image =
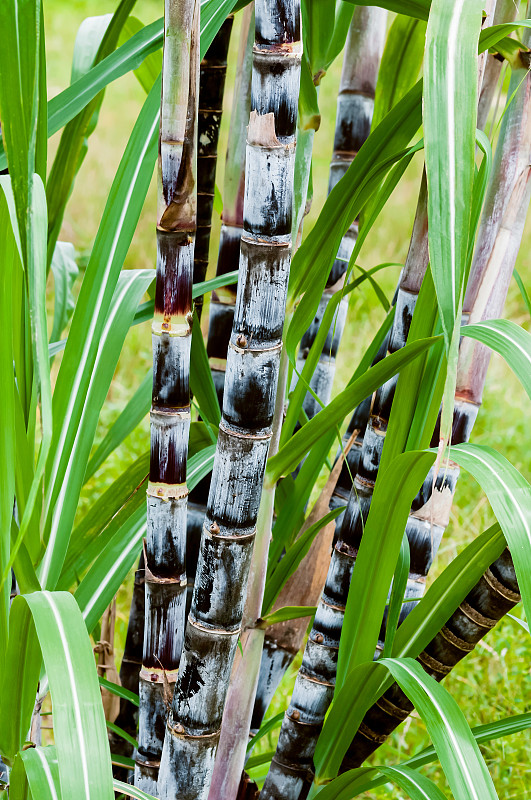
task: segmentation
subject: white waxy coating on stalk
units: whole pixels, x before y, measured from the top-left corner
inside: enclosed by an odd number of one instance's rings
[[[144,642],[140,688],[139,744],[135,772],[135,786],[156,795],[158,764],[162,750],[168,698],[164,697],[165,677],[177,668],[183,640],[186,590],[185,560],[186,540],[186,465],[190,419],[189,377],[191,333],[191,306],[197,197],[196,162],[196,127],[199,72],[199,0],[165,0],[164,33],[157,214],[157,274],[155,298],[155,315],[152,328],[153,370],[153,394],[150,418],[151,438],[150,481],[148,485]]]

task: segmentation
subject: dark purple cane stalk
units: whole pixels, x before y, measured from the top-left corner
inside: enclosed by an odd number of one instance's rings
[[[506,549],[502,554],[486,571],[475,586],[417,659],[425,671],[438,681],[443,680],[455,665],[469,654],[478,642],[490,631],[505,614],[511,611],[520,600],[519,588],[510,552]],[[387,738],[397,726],[407,718],[414,708],[397,684],[393,684],[367,712],[357,732],[341,766],[341,772],[360,766]]]
[[[503,119],[488,190],[478,232],[477,243],[463,306],[463,320],[471,323],[498,318],[502,313],[516,258],[520,245],[531,192],[529,164],[531,160],[531,113],[529,109],[529,77],[521,88],[509,106]],[[411,563],[405,603],[401,615],[402,622],[424,592],[426,577],[448,522],[459,471],[458,465],[451,461],[438,476],[433,495],[433,469],[428,475],[413,505],[406,529],[410,550]],[[491,351],[484,345],[465,337],[460,346],[452,437],[452,445],[468,442],[481,402]],[[509,97],[526,75],[524,65],[513,71]],[[438,430],[432,440],[433,447],[438,445]]]
[[[376,84],[385,39],[387,12],[379,8],[357,6],[354,11],[346,43],[341,79],[338,96],[333,156],[330,165],[329,192],[344,175],[369,134],[373,115]],[[328,305],[334,294],[343,288],[348,262],[354,248],[358,231],[358,222],[356,219],[343,237],[319,306],[312,324],[302,338],[297,360],[297,370],[301,372]],[[345,297],[340,303],[317,366],[309,385],[325,406],[330,400],[337,352],[343,333],[349,301]],[[309,392],[303,403],[304,411],[310,419],[322,408]]]
[[[251,98],[252,47],[254,40],[253,9],[251,4],[243,12],[235,83],[224,177],[222,222],[216,275],[223,275],[239,269],[240,243],[243,226],[243,210],[245,175],[246,130],[249,118]],[[232,327],[236,292],[234,286],[227,286],[212,293],[210,307],[209,328],[207,346],[213,380],[219,400],[222,405],[226,360]],[[187,525],[187,563],[188,589],[187,612],[190,608],[202,530],[210,486],[210,476],[206,476],[192,491],[189,498]]]
[[[145,623],[143,653],[139,689],[140,702],[138,748],[135,771],[135,785],[150,794],[156,794],[158,773],[164,738],[169,696],[177,675],[183,642],[186,592],[186,524],[187,504],[186,467],[190,418],[189,372],[192,312],[192,290],[196,217],[196,130],[199,71],[199,0],[165,0],[163,71],[158,169],[157,264],[154,319],[152,325],[153,361],[153,386],[151,415],[151,449],[147,512],[147,535],[144,547],[145,569]]]
[[[233,15],[229,15],[224,21],[200,64],[198,123],[197,168],[197,225],[194,260],[193,283],[205,281],[209,260],[209,251],[215,190],[218,142],[223,108],[223,100],[229,43],[233,24]],[[195,307],[199,320],[202,313],[203,297],[195,298]]]
[[[527,67],[521,62],[520,68],[513,69],[508,95],[511,100],[503,119],[489,186],[479,229],[476,249],[464,304],[466,318],[471,323],[498,317],[502,310],[522,237],[531,195],[531,79]],[[493,563],[443,628],[417,659],[428,673],[441,680],[520,599],[513,563],[509,551],[505,552]],[[491,351],[480,343],[464,337],[460,347],[452,439],[466,441],[480,406]],[[412,711],[399,688],[395,684],[367,713],[346,756],[342,769],[349,769],[362,763]],[[422,592],[423,581],[410,575],[409,597],[417,586],[418,597]],[[410,538],[412,564],[421,559],[423,550],[416,551],[417,541]],[[438,519],[439,527],[444,528],[444,520]],[[520,90],[513,98],[513,92],[518,85]],[[427,504],[433,503],[428,493]]]
[[[301,53],[299,4],[294,0],[257,0],[255,4],[255,43],[253,54],[251,113],[248,127],[243,235],[241,240],[240,273],[232,333],[228,350],[223,407],[191,610],[188,618],[183,655],[166,732],[158,789],[161,800],[203,800],[208,794],[229,678],[241,628],[246,589],[274,411],[291,255],[291,234],[296,126]]]
[[[334,690],[339,642],[351,577],[369,508],[386,431],[392,399],[397,379],[393,378],[376,393],[360,455],[358,470],[350,495],[339,537],[333,550],[325,585],[316,613],[290,703],[281,728],[277,749],[261,794],[263,800],[298,800],[306,791],[308,773],[312,770],[315,748]],[[424,176],[422,184],[409,252],[398,290],[395,316],[389,340],[389,352],[394,352],[405,345],[415,305],[428,262],[426,184]]]
[[[375,89],[385,36],[387,12],[375,7],[355,7],[347,38],[337,105],[334,149],[330,167],[329,186],[330,192],[345,173],[369,134],[373,115]],[[257,730],[283,675],[302,645],[308,621],[297,619],[268,630],[265,640],[251,729]],[[343,238],[313,323],[302,338],[297,360],[297,371],[302,372],[308,354],[317,334],[327,307],[336,292],[342,290],[349,259],[355,245],[359,223],[355,220]],[[325,405],[330,401],[337,353],[344,329],[348,307],[348,298],[344,298],[339,305],[310,384],[312,389]],[[306,598],[299,604],[294,597],[283,605],[314,605],[318,601],[326,574],[326,565],[319,580],[308,576],[313,592],[304,594],[301,586],[300,595]],[[307,393],[302,406],[306,414],[311,419],[321,408],[311,393]],[[319,555],[313,563],[321,565],[321,548],[326,549],[322,536],[319,545]],[[358,449],[354,445],[347,458],[351,460]],[[368,412],[370,398],[363,408]]]

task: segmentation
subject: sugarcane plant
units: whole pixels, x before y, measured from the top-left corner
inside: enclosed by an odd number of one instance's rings
[[[199,4],[193,1],[182,3],[168,2],[165,6],[163,59],[158,170],[159,182],[157,220],[157,271],[152,329],[153,345],[153,388],[151,414],[151,444],[147,510],[147,534],[145,542],[145,617],[144,642],[140,685],[139,739],[134,784],[151,793],[155,794],[164,737],[167,698],[164,692],[166,686],[175,682],[183,643],[186,590],[186,527],[187,503],[186,466],[190,420],[190,394],[189,381],[195,234],[197,226],[197,157],[196,128],[199,74]]]
[[[207,797],[229,676],[238,641],[265,466],[271,437],[291,250],[291,221],[300,54],[300,11],[297,2],[274,4],[255,2],[255,38],[245,174],[244,224],[240,247],[240,272],[232,332],[228,350],[221,421],[190,613],[188,617],[182,662],[166,732],[158,789],[161,798],[186,797]]]
[[[437,759],[455,800],[514,795],[514,774],[492,777],[477,744],[531,728],[529,711],[470,729],[467,699],[451,672],[488,635],[489,648],[502,648],[495,625],[522,604],[531,613],[531,486],[507,458],[524,453],[526,430],[499,432],[487,413],[493,382],[486,373],[492,350],[503,357],[531,398],[530,304],[525,271],[526,216],[531,194],[531,6],[506,0],[385,0],[361,3],[301,0],[165,0],[164,16],[144,26],[135,15],[135,0],[119,0],[112,15],[86,18],[76,35],[70,85],[47,101],[45,30],[55,0],[6,0],[0,7],[5,44],[0,61],[0,328],[0,373],[4,392],[0,412],[0,779],[10,799],[130,796],[171,800],[346,799],[391,783],[410,798],[444,796],[424,766]],[[142,103],[94,231],[84,212],[95,133],[108,125],[106,87],[134,70]],[[456,478],[469,471],[486,494],[497,521],[482,533]],[[434,746],[412,756],[420,737],[413,724],[401,734],[399,749],[383,744],[415,708]],[[117,652],[123,651],[119,684],[113,682],[107,610],[117,593]],[[156,206],[156,269],[139,269],[143,225],[151,229]],[[113,419],[119,381],[133,391]],[[453,497],[468,513],[465,547]],[[117,92],[113,97],[128,119],[134,104]],[[95,653],[106,653],[106,678],[98,676]],[[49,74],[64,47],[48,47]],[[334,74],[340,84],[335,124],[332,91]],[[157,201],[147,192],[158,162]],[[222,181],[217,156],[218,144],[227,151]],[[460,552],[443,570],[450,541]],[[530,647],[521,630],[522,668]],[[60,141],[50,149],[47,138],[60,131]]]

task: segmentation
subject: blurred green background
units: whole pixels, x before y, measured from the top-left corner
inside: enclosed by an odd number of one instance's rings
[[[471,726],[531,710],[531,645],[528,633],[515,621],[508,618],[454,671],[444,685],[456,696]],[[75,243],[80,267],[86,264],[113,177],[145,95],[133,75],[127,75],[108,87],[98,123],[66,211],[61,239]],[[472,440],[495,447],[529,478],[531,443],[529,402],[520,385],[499,356],[493,356],[481,410]],[[407,252],[421,171],[421,153],[410,167],[369,236],[358,261],[366,269],[384,262],[403,262]],[[75,35],[83,18],[113,12],[113,0],[44,0],[48,69],[49,98],[68,86]],[[469,476],[463,473],[459,481],[451,522],[429,580],[436,576],[461,548],[495,520],[484,494]],[[99,442],[143,378],[151,365],[150,331],[148,323],[130,331],[100,420]],[[335,385],[337,391],[344,386],[381,321],[384,312],[368,282],[351,295],[349,318],[339,354]],[[530,739],[527,731],[482,747],[500,796],[505,800],[531,797]],[[305,234],[312,227],[327,194],[328,166],[332,151],[337,91],[341,66],[339,58],[322,81],[320,92],[322,122],[314,144],[314,201],[305,223]],[[147,418],[101,468],[85,489],[82,502],[86,508],[135,459],[149,448],[149,428]],[[153,180],[125,267],[155,268],[155,184]],[[375,763],[391,763],[409,757],[430,743],[423,724],[415,713],[377,754]],[[115,657],[119,666],[127,622],[132,579],[119,591]],[[504,315],[530,330],[529,316],[515,283],[511,285]],[[517,266],[527,288],[531,286],[531,219],[528,220]],[[162,15],[163,0],[138,0],[134,12],[145,24]],[[293,684],[296,669],[291,667],[268,717],[283,709]],[[232,36],[225,106],[230,108],[235,51],[238,43],[238,22]],[[392,297],[400,268],[394,267],[379,273],[379,280],[388,297]],[[223,186],[223,163],[229,120],[225,114],[221,132],[217,186]],[[215,270],[220,215],[215,213],[211,250],[211,271]],[[401,791],[389,785],[365,797],[404,797]],[[444,777],[436,764],[423,769],[448,793]],[[274,737],[264,737],[256,752],[274,749]],[[58,143],[58,134],[51,139],[52,152]]]

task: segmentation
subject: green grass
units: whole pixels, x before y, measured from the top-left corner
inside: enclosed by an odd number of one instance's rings
[[[476,651],[454,670],[445,684],[458,700],[470,724],[475,726],[503,716],[531,711],[530,644],[528,634],[511,619],[506,619],[477,647]],[[84,265],[91,248],[112,179],[144,96],[134,77],[129,75],[108,87],[97,128],[90,140],[89,152],[81,169],[65,217],[61,239],[73,242]],[[494,446],[529,478],[529,453],[531,449],[531,426],[525,422],[529,414],[529,402],[516,379],[499,356],[493,356],[482,406],[472,441]],[[416,201],[421,165],[418,155],[369,237],[358,261],[365,269],[386,261],[405,261]],[[49,97],[54,95],[68,84],[75,32],[84,17],[113,11],[111,0],[44,0],[47,40]],[[460,477],[450,525],[431,575],[431,581],[466,543],[493,522],[493,515],[482,492],[467,474]],[[149,369],[151,358],[149,324],[131,329],[100,421],[99,442]],[[529,764],[529,734],[525,732],[482,747],[501,798],[531,798],[531,768]],[[338,390],[348,380],[382,318],[383,311],[376,302],[373,290],[365,283],[351,298],[349,318],[339,354],[335,386]],[[304,225],[307,234],[326,198],[329,162],[332,148],[340,63],[336,63],[322,82],[320,96],[323,123],[314,140],[314,203]],[[85,508],[149,446],[148,420],[136,429],[87,485],[82,501]],[[155,267],[155,186],[153,181],[125,267]],[[414,715],[375,756],[375,763],[406,758],[429,744],[422,722]],[[116,654],[119,665],[126,629],[132,581],[119,591]],[[504,314],[530,330],[529,318],[515,283],[512,284]],[[528,221],[517,267],[526,286],[531,285],[531,225]],[[145,23],[162,14],[162,1],[138,0],[134,13]],[[272,716],[284,708],[296,675],[294,666],[287,674],[270,711]],[[398,278],[398,267],[380,273],[382,286],[390,299]],[[427,774],[448,792],[441,769],[434,765],[425,768]],[[398,789],[387,786],[366,797],[404,797]],[[215,215],[210,264],[215,264],[219,218]],[[222,127],[219,153],[224,154],[229,120],[226,115]],[[273,750],[274,739],[266,736],[256,751]],[[232,86],[233,67],[229,69],[227,85]],[[222,157],[217,184],[222,185]],[[238,36],[232,38],[232,56]]]

